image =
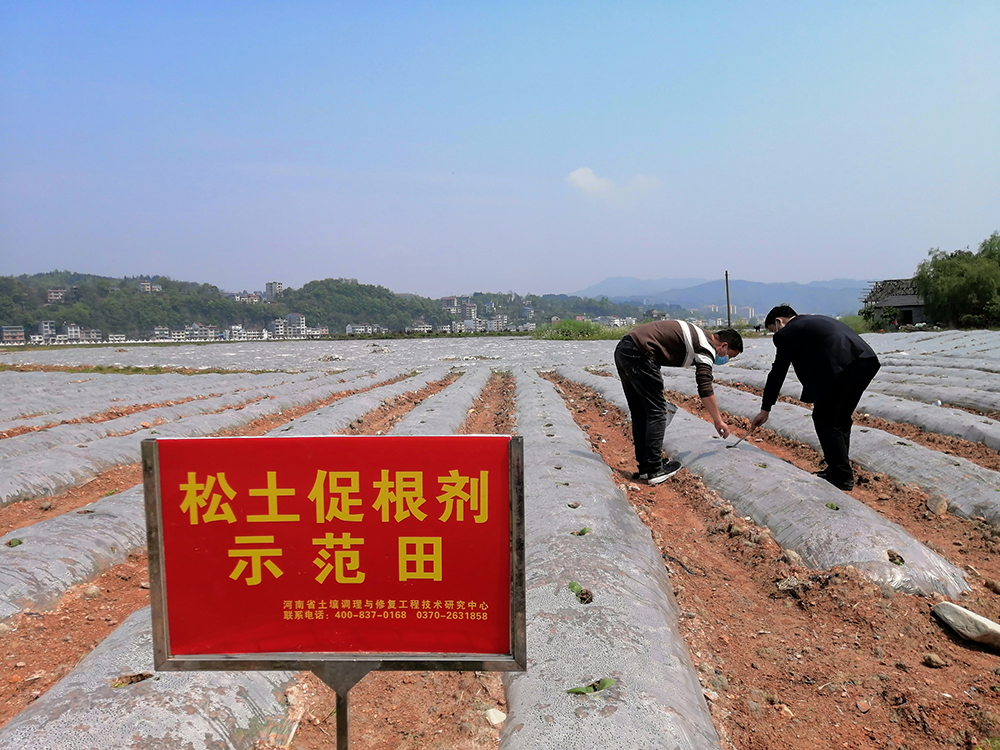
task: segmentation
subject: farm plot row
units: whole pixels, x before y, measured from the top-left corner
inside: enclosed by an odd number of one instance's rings
[[[517,381],[517,430],[525,436],[529,524],[529,654],[532,666],[527,674],[508,676],[507,693],[510,715],[502,733],[504,746],[553,746],[585,736],[597,743],[634,736],[638,746],[663,746],[664,738],[678,738],[676,746],[713,747],[741,734],[740,747],[753,746],[751,734],[770,735],[759,747],[775,747],[774,741],[794,747],[794,733],[814,738],[837,722],[837,716],[819,714],[806,723],[801,714],[787,720],[787,735],[774,731],[772,716],[805,704],[774,700],[786,675],[769,674],[755,688],[761,696],[744,691],[742,710],[734,709],[744,680],[727,657],[725,665],[721,657],[734,646],[715,643],[710,659],[689,644],[699,636],[686,627],[698,621],[704,629],[733,626],[730,615],[738,611],[732,600],[724,603],[728,610],[714,610],[708,596],[679,619],[662,560],[685,559],[679,570],[672,567],[673,578],[697,569],[696,556],[672,554],[670,537],[658,537],[659,549],[651,549],[647,532],[635,526],[634,515],[621,502],[623,496],[643,499],[639,514],[650,521],[649,507],[661,512],[667,503],[683,500],[671,487],[644,488],[628,481],[627,456],[596,461],[590,447],[607,446],[607,437],[595,439],[591,429],[613,409],[619,388],[615,381],[583,372],[582,364],[607,363],[610,352],[606,345],[598,350],[571,352],[560,360],[572,362],[559,372],[568,382],[583,383],[591,394],[578,400],[589,405],[583,418],[577,405],[566,407],[557,390],[526,368],[513,368]],[[960,567],[912,539],[922,536],[919,517],[915,526],[892,530],[893,537],[874,530],[877,523],[840,492],[831,503],[845,508],[834,512],[818,494],[829,488],[800,470],[786,470],[748,450],[726,451],[707,425],[678,415],[667,433],[678,441],[667,448],[685,454],[681,459],[715,489],[698,488],[702,527],[709,516],[734,519],[734,509],[749,532],[737,535],[708,533],[699,541],[703,550],[724,541],[750,542],[755,519],[775,529],[755,546],[755,554],[772,549],[765,541],[769,535],[791,550],[797,549],[809,566],[784,564],[788,571],[801,574],[800,586],[791,588],[805,601],[810,597],[807,566],[825,572],[824,592],[836,588],[843,597],[843,586],[831,584],[830,569],[847,571],[838,574],[855,593],[867,591],[862,579],[852,578],[851,569],[859,569],[881,584],[878,601],[898,607],[909,606],[910,597],[887,592],[911,590],[957,597],[969,583]],[[989,722],[990,695],[976,693],[952,714],[934,706],[931,736],[936,737],[946,728],[955,733]],[[764,599],[760,617],[788,618],[785,598],[775,604],[772,590],[763,595],[756,580],[742,583],[734,572],[723,586],[759,607]],[[455,431],[431,420],[448,403],[464,403],[458,384],[473,382],[467,375],[448,388],[410,428],[425,434]],[[839,546],[827,537],[829,528],[839,528],[844,518],[864,527],[865,541]],[[607,677],[617,680],[613,686],[594,695],[560,697],[561,689]],[[316,434],[331,428],[316,415],[293,422],[295,434]],[[584,606],[565,585],[581,578],[595,598]],[[709,718],[698,678],[718,689]],[[910,610],[921,615],[921,636],[935,633],[922,601]],[[125,669],[125,664],[113,664],[96,682],[84,683],[97,692],[104,678]],[[890,550],[902,555],[905,564],[898,566],[880,555]],[[894,741],[890,730],[879,734],[886,743],[907,738],[905,729],[898,730]],[[717,686],[729,680],[734,705],[718,710],[730,698]],[[833,681],[844,692],[857,689],[852,678]],[[111,642],[107,648],[116,654],[129,653],[129,647]],[[787,624],[758,628],[793,635]],[[954,669],[954,663],[949,668],[970,678],[977,665]],[[608,405],[591,399],[603,384]],[[750,457],[734,470],[732,452]],[[136,636],[121,628],[123,643],[135,643]],[[973,581],[973,598],[984,596],[981,584]],[[767,565],[779,565],[780,550],[776,550]],[[287,718],[284,707],[276,706],[274,716]],[[970,528],[981,522],[954,519]],[[919,716],[923,709],[900,703]],[[985,714],[974,721],[970,714],[976,709]],[[869,593],[861,602],[867,607],[873,600]],[[812,620],[817,618],[816,602],[812,602]],[[769,657],[757,655],[758,668]],[[45,724],[59,723],[50,713]],[[581,528],[591,528],[591,533],[576,535]],[[696,673],[689,654],[693,654],[698,665]],[[698,482],[691,477],[682,477],[683,483]],[[750,560],[739,560],[739,564],[753,567]],[[892,665],[884,668],[908,675]],[[113,714],[123,700],[115,699]],[[841,536],[856,536],[857,528]],[[879,551],[865,559],[864,551]],[[688,645],[680,638],[679,629],[688,639]],[[23,714],[15,722],[30,721]],[[960,644],[949,644],[962,654]],[[576,415],[579,427],[569,417]],[[756,716],[753,705],[763,713]]]

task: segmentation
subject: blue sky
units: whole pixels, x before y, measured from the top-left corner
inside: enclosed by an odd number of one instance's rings
[[[909,276],[930,249],[974,248],[1000,225],[1000,2],[673,2],[637,3],[37,2],[14,0],[0,5],[0,275],[65,269],[111,276],[154,274],[211,283],[230,291],[261,289],[271,279],[295,288],[314,278],[344,277],[428,296],[485,291],[570,293],[615,275],[647,279],[691,277],[803,282],[841,277],[871,279]]]

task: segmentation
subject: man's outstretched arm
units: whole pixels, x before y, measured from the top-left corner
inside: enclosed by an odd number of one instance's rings
[[[715,394],[701,397],[702,403],[706,410],[712,418],[714,426],[720,437],[725,438],[731,433],[727,425],[723,420],[717,406]]]

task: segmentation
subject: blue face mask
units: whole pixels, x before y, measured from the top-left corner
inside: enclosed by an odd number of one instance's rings
[[[715,361],[715,365],[723,365],[727,363],[729,358],[728,356],[716,356]]]

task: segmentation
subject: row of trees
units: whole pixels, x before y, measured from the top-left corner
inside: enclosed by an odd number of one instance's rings
[[[1000,233],[996,232],[981,243],[977,251],[961,250],[946,252],[937,249],[929,251],[929,258],[920,263],[913,281],[917,291],[924,299],[926,316],[932,320],[954,326],[979,327],[1000,325]]]
[[[304,315],[310,326],[328,326],[332,332],[342,332],[348,323],[377,324],[399,332],[419,320],[435,326],[447,324],[452,318],[438,300],[407,294],[397,294],[384,287],[357,283],[354,279],[326,279],[309,282],[299,289],[288,288],[273,304],[244,304],[228,298],[215,286],[174,280],[163,276],[111,278],[61,271],[51,273],[0,278],[0,325],[22,325],[26,331],[36,331],[39,321],[48,320],[137,337],[146,336],[158,324],[178,329],[195,322],[224,328],[237,323],[247,328],[264,328],[269,321],[295,311]],[[641,317],[642,311],[634,306],[563,295],[530,295],[475,293],[470,300],[478,305],[480,318],[506,314],[512,322],[521,318],[525,308],[533,308],[537,321],[546,321],[552,317],[615,315]],[[48,289],[66,288],[65,300],[49,303],[46,298]],[[149,281],[162,289],[153,293],[141,291],[140,281]]]
[[[249,327],[262,327],[268,320],[286,313],[269,306],[241,304],[227,298],[213,285],[177,281],[164,277],[141,277],[162,287],[154,293],[140,291],[139,278],[109,278],[59,271],[35,276],[0,277],[0,325],[21,325],[32,332],[42,320],[51,320],[60,325],[67,322],[98,330],[135,336],[148,336],[154,326],[164,325],[179,329],[194,322],[220,326],[239,324]],[[47,303],[47,290],[62,287],[66,292],[63,301]]]

